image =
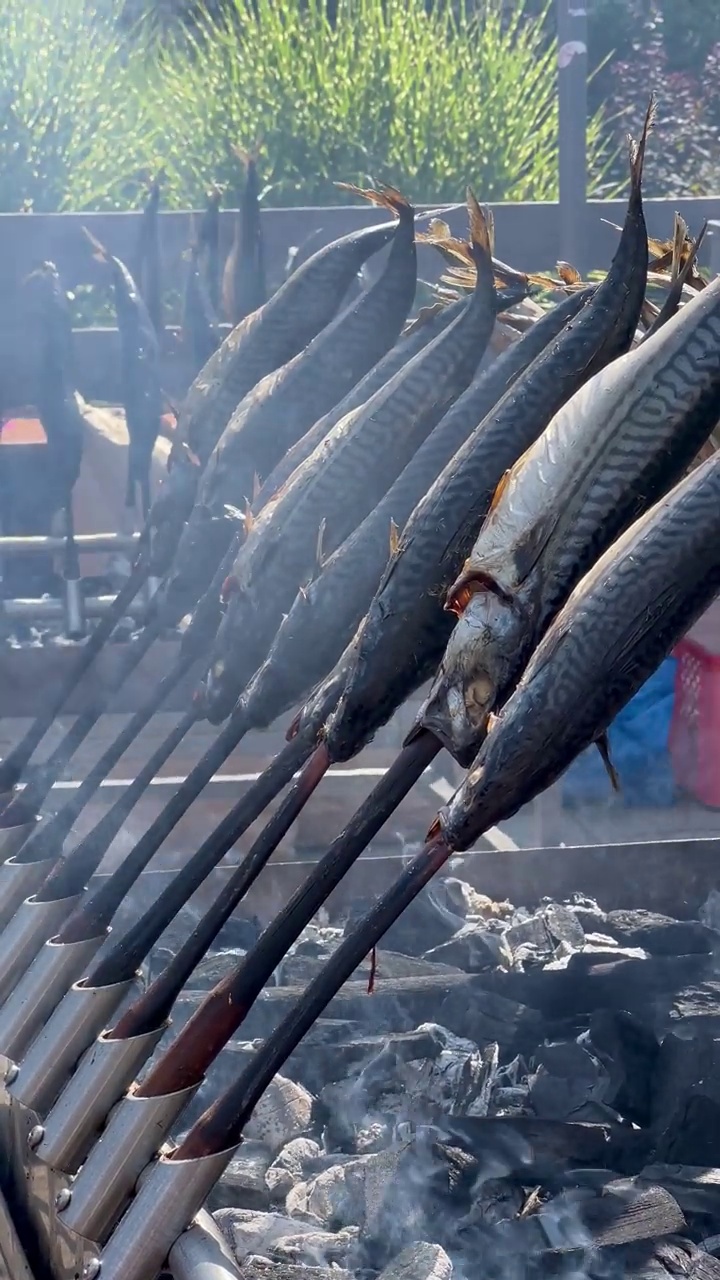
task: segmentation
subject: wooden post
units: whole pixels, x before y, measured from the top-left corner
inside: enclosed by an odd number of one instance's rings
[[[559,191],[561,250],[563,258],[582,271],[597,265],[586,261],[586,202],[587,168],[586,140],[587,126],[587,0],[557,0],[559,124],[558,144],[559,152]]]

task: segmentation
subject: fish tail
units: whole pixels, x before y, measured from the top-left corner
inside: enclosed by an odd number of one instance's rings
[[[483,272],[489,270],[494,279],[492,261],[493,239],[493,227],[492,216],[489,210],[483,210],[469,186],[467,192],[467,198],[470,226],[469,230],[470,242],[470,253],[478,273],[478,281]]]
[[[656,96],[653,92],[650,98],[639,142],[629,137],[631,184],[631,193],[639,197],[641,187],[643,169],[648,136],[655,123],[657,104]]]
[[[340,189],[360,197],[395,214],[402,221],[414,219],[415,213],[414,209],[410,202],[394,187],[383,185],[375,189],[371,188],[367,189],[346,182],[338,182],[334,184]]]
[[[90,245],[93,251],[93,257],[96,261],[109,264],[111,260],[111,256],[109,252],[96,237],[92,234],[88,228],[83,226],[82,230]]]
[[[674,228],[672,244],[671,273],[671,279],[674,283],[679,279],[683,266],[684,252],[687,246],[687,237],[688,229],[685,221],[680,214],[676,212],[674,220]]]

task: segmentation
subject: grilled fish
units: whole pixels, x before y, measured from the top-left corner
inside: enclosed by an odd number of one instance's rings
[[[714,455],[693,472],[627,530],[602,556],[576,587],[534,653],[516,689],[494,722],[464,783],[441,812],[435,829],[450,849],[465,850],[488,827],[507,818],[554,781],[583,749],[601,739],[610,723],[714,598],[720,586],[720,455]]]
[[[150,470],[153,451],[159,430],[163,404],[160,376],[160,356],[156,330],[135,282],[123,262],[109,252],[86,231],[97,260],[109,266],[113,286],[121,348],[122,392],[129,442],[126,507],[133,508],[139,491],[143,515],[146,519],[150,510]]]
[[[224,718],[266,655],[284,612],[291,606],[300,585],[311,575],[317,560],[318,538],[322,541],[321,558],[330,555],[376,504],[456,396],[468,385],[490,337],[495,320],[494,281],[487,226],[477,203],[470,198],[471,231],[478,272],[472,303],[446,330],[395,375],[369,402],[346,417],[294,474],[286,487],[261,513],[237,559],[232,576],[233,593],[221,625],[205,688],[205,709],[210,719]]]
[[[639,144],[631,152],[631,189],[623,233],[608,275],[555,342],[540,354],[451,461],[414,512],[353,643],[348,680],[342,701],[327,727],[327,746],[333,760],[349,760],[408,696],[434,674],[453,627],[449,615],[443,613],[440,602],[472,546],[502,474],[542,432],[563,403],[596,372],[631,347],[644,296],[647,270],[647,236],[641,197],[642,164],[653,111],[649,109]]]
[[[193,606],[218,560],[208,561],[202,539],[197,537],[197,524],[207,516],[221,514],[227,503],[239,508],[250,505],[259,477],[265,477],[283,454],[321,415],[332,408],[393,344],[412,304],[416,282],[416,260],[413,209],[398,193],[391,191],[376,198],[399,214],[387,265],[374,287],[332,321],[303,352],[276,372],[267,376],[243,401],[226,428],[207,465],[201,481],[195,508],[180,541],[175,561],[164,590],[163,607],[170,621]]]
[[[593,292],[575,294],[551,310],[470,385],[429,435],[382,500],[326,562],[312,582],[300,590],[288,615],[284,618],[266,660],[253,679],[243,700],[253,724],[268,724],[303,697],[332,669],[354,634],[373,597],[390,554],[396,551],[402,530],[415,507],[459,448],[500,398],[545,347],[554,340]]]
[[[597,375],[564,406],[543,435],[510,472],[465,565],[449,592],[447,607],[459,615],[421,721],[466,766],[476,752],[487,716],[507,695],[549,623],[583,573],[632,520],[682,476],[720,418],[720,278],[636,348]]]
[[[240,208],[237,213],[233,243],[225,265],[222,284],[223,307],[226,319],[235,325],[264,304],[267,297],[264,261],[264,251],[260,205],[260,189],[256,156],[234,148],[236,155],[245,166],[246,179]]]
[[[330,322],[359,266],[368,257],[383,247],[393,235],[396,224],[391,221],[351,234],[324,247],[311,257],[260,309],[249,316],[230,333],[197,376],[183,401],[176,430],[176,438],[168,465],[168,474],[154,503],[150,523],[153,539],[154,572],[162,575],[170,564],[182,526],[191,511],[202,470],[240,400],[267,374],[282,366],[299,352]]]

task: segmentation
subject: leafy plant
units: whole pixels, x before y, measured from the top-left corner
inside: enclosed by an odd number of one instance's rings
[[[147,153],[149,103],[145,100],[139,53],[130,57],[116,28],[111,0],[103,0],[102,11],[87,0],[2,0],[0,7],[0,209],[11,210],[26,207],[41,211],[131,203]]]
[[[527,18],[521,5],[507,21],[500,0],[489,0],[477,11],[460,4],[427,6],[420,0],[339,0],[332,24],[323,0],[229,0],[222,18],[206,21],[193,36],[178,35],[159,52],[158,111],[169,102],[163,157],[176,201],[197,201],[210,176],[235,186],[239,168],[228,147],[233,141],[250,150],[260,142],[263,173],[272,187],[272,204],[321,204],[338,201],[334,180],[360,181],[368,176],[400,185],[413,198],[431,200],[460,199],[468,179],[486,200],[545,200],[557,193],[557,106],[554,44],[545,38],[541,17]],[[593,172],[603,167],[598,117],[589,126]]]

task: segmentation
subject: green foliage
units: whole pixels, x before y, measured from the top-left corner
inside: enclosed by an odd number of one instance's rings
[[[272,204],[322,204],[338,200],[334,179],[359,181],[367,177],[394,182],[415,199],[458,200],[468,179],[486,200],[539,200],[555,198],[557,188],[555,47],[544,38],[540,19],[525,19],[521,8],[504,23],[500,4],[491,0],[474,13],[461,5],[427,8],[421,0],[339,0],[334,23],[329,23],[324,0],[232,0],[232,10],[183,44],[179,38],[161,57],[161,85],[173,102],[168,161],[178,192],[197,198],[210,173],[231,184],[237,182],[237,163],[227,154],[230,140],[250,150],[260,141],[264,175],[272,185]],[[593,160],[599,160],[597,119],[591,126]]]
[[[128,58],[107,0],[101,13],[89,0],[2,0],[0,7],[0,209],[11,210],[25,206],[40,211],[128,203],[137,187],[138,171],[147,157],[148,113],[138,55]]]
[[[528,17],[519,4],[509,19],[500,0],[489,0],[473,11],[463,1],[427,7],[422,0],[339,0],[331,23],[324,0],[228,0],[219,17],[202,19],[190,33],[181,26],[154,42],[147,28],[130,33],[118,25],[115,0],[2,0],[0,7],[0,209],[18,209],[26,203],[39,210],[130,207],[138,201],[142,178],[161,164],[166,168],[165,201],[177,207],[200,204],[209,181],[224,181],[235,195],[242,177],[231,145],[258,150],[273,204],[322,204],[343,198],[333,185],[336,180],[363,181],[368,177],[395,183],[417,200],[461,200],[468,180],[485,200],[541,200],[557,196],[557,120],[555,52],[543,26],[543,14]],[[599,174],[604,161],[598,117],[590,126],[593,172]]]

